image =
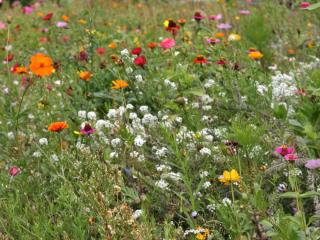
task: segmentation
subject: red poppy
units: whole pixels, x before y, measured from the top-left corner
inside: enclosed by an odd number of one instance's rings
[[[131,51],[132,56],[133,55],[138,55],[138,57],[141,53],[142,49],[139,47],[134,49]]]
[[[53,17],[53,13],[49,13],[42,18],[42,19],[46,21],[48,21]]]
[[[145,56],[141,55],[143,56],[140,56],[134,59],[134,64],[139,66],[144,67],[144,66],[147,62]]]
[[[101,47],[97,48],[96,49],[96,53],[99,55],[104,55],[105,53],[105,48]]]
[[[199,55],[194,59],[194,63],[199,64],[204,64],[208,62],[208,61],[203,55]]]

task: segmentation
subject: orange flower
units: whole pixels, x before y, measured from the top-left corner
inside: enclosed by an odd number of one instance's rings
[[[218,38],[222,38],[226,35],[222,32],[219,32],[215,34],[215,37]]]
[[[148,48],[153,49],[157,47],[158,45],[159,44],[155,42],[152,42],[148,43]]]
[[[61,18],[66,22],[70,21],[69,20],[69,17],[67,15],[63,15]]]
[[[79,76],[82,80],[87,81],[89,81],[92,76],[92,74],[88,71],[81,71],[79,74]]]
[[[48,131],[53,132],[59,132],[69,127],[67,123],[65,122],[54,122],[50,124],[48,128]]]
[[[16,74],[28,74],[28,67],[24,66],[20,67],[18,66],[14,68],[13,72]]]
[[[252,59],[254,60],[258,60],[262,58],[263,56],[263,54],[259,51],[253,51],[249,52],[248,56]]]
[[[118,46],[117,45],[115,42],[111,42],[108,46],[109,48],[114,49]]]
[[[119,90],[117,89],[122,89],[128,87],[129,85],[126,81],[122,80],[116,80],[112,81],[113,84],[112,89]]]
[[[36,75],[41,77],[46,76],[50,76],[55,70],[53,66],[53,62],[51,58],[41,53],[38,53],[31,57],[30,70]]]

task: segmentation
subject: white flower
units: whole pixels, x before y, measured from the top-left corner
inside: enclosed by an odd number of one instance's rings
[[[13,132],[9,132],[8,131],[7,136],[9,139],[14,139],[15,136]]]
[[[134,139],[134,145],[138,147],[142,147],[146,141],[139,135]]]
[[[204,181],[203,188],[205,189],[209,188],[211,185],[210,181],[206,181],[205,183]]]
[[[259,94],[264,95],[268,90],[268,88],[264,85],[257,85],[257,91]]]
[[[199,151],[202,156],[210,156],[211,154],[211,150],[208,148],[205,147],[203,148]]]
[[[137,162],[142,162],[146,159],[145,158],[143,154],[140,154],[137,160],[139,161]]]
[[[167,188],[169,184],[164,180],[162,179],[160,180],[156,182],[155,181],[155,186],[156,186],[162,189],[167,189]]]
[[[129,156],[132,158],[137,158],[139,156],[139,152],[135,151],[131,151],[133,152],[130,152]]]
[[[115,109],[109,109],[107,116],[109,118],[115,118],[117,115],[117,110]]]
[[[111,140],[111,145],[114,147],[116,147],[120,145],[121,143],[121,139],[120,138],[116,138]]]
[[[33,153],[32,156],[36,158],[38,158],[42,156],[41,152],[37,151]]]
[[[140,75],[136,75],[135,78],[138,83],[142,83],[144,81],[142,76]]]
[[[208,207],[206,207],[212,214],[214,212],[216,208],[216,204],[213,203],[206,206]]]
[[[148,110],[148,106],[141,106],[139,109],[141,113],[145,114],[149,112]]]
[[[118,158],[119,154],[116,152],[111,152],[110,154],[110,158]]]
[[[213,79],[209,79],[204,85],[205,88],[209,88],[213,86],[214,86],[215,82]]]
[[[152,125],[157,121],[157,117],[152,115],[152,114],[147,113],[147,114],[144,115],[142,119],[142,123],[145,125]]]
[[[91,120],[96,120],[96,113],[91,111],[92,112],[88,112],[87,115],[88,119]]]
[[[134,212],[132,216],[134,219],[138,219],[143,213],[144,212],[140,209],[139,209],[135,211]]]
[[[137,119],[138,117],[137,113],[132,112],[130,113],[129,114],[129,119],[134,120],[132,119]]]
[[[54,83],[55,85],[60,86],[62,83],[62,81],[60,80],[56,80]]]
[[[56,154],[52,154],[50,157],[51,160],[55,162],[59,161],[59,159],[57,155]]]
[[[176,84],[175,83],[170,81],[169,79],[165,79],[164,82],[165,85],[173,89],[174,90],[178,89],[177,88]]]
[[[127,109],[131,110],[135,108],[134,107],[132,104],[127,104],[126,106],[126,110]]]
[[[231,205],[232,202],[231,201],[229,198],[225,197],[222,201],[222,202],[225,206],[230,205]]]
[[[29,120],[30,119],[34,119],[34,115],[30,113],[28,115]]]
[[[200,178],[203,178],[208,176],[209,175],[208,171],[202,171],[200,174]]]
[[[39,140],[39,144],[42,145],[48,145],[48,141],[47,138],[42,138],[40,139]]]
[[[125,70],[127,74],[129,74],[133,72],[133,69],[131,67],[127,67]]]
[[[107,127],[110,122],[105,120],[100,119],[100,120],[97,121],[95,125],[95,126],[97,130],[98,131],[102,130],[102,129]]]
[[[86,119],[86,115],[87,115],[86,111],[81,110],[79,111],[78,112],[78,117],[82,119]]]
[[[124,49],[119,53],[123,56],[128,56],[129,54],[129,53],[128,49]]]

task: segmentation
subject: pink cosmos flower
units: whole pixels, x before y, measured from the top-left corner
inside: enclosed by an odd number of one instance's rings
[[[68,27],[68,23],[63,21],[58,21],[56,24],[57,27],[62,28],[67,28]]]
[[[16,167],[17,166],[12,166],[9,170],[9,175],[13,177],[17,175],[21,172],[20,168]]]
[[[295,148],[290,148],[285,145],[283,145],[281,146],[276,148],[275,151],[284,157],[285,156],[289,154],[293,154],[295,150],[293,149]]]
[[[0,21],[0,30],[2,30],[6,29],[6,24]]]
[[[304,9],[309,7],[311,4],[312,3],[306,2],[301,2],[300,5],[300,9]]]
[[[223,14],[219,14],[215,15],[210,15],[208,18],[211,20],[215,20],[216,21],[221,20],[223,16],[221,15]]]
[[[315,169],[320,168],[320,159],[315,159],[307,161],[307,164],[306,162],[305,167],[311,169]]]
[[[241,10],[240,9],[239,14],[244,15],[249,15],[252,13],[248,10]]]
[[[164,49],[169,49],[175,46],[176,45],[176,41],[174,39],[170,38],[168,38],[164,39],[160,44],[160,47]]]
[[[22,12],[25,14],[31,14],[33,12],[33,8],[30,6],[25,6],[24,8],[23,6]]]
[[[294,161],[298,159],[298,156],[295,154],[289,154],[285,155],[285,160],[290,161]]]
[[[217,27],[218,29],[227,30],[232,28],[231,24],[227,23],[221,23],[217,25]]]

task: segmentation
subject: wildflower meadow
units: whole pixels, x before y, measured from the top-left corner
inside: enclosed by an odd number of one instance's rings
[[[0,0],[0,240],[7,240],[265,240],[320,240],[320,1],[314,0],[148,0]]]

